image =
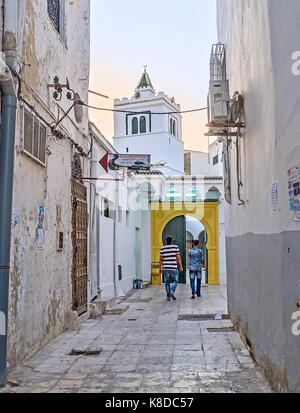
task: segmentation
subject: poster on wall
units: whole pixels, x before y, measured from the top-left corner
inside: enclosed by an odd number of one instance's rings
[[[279,183],[275,182],[273,183],[272,184],[271,194],[272,200],[272,211],[275,212],[278,210],[278,184]]]
[[[298,166],[288,170],[289,180],[288,186],[289,194],[289,204],[290,210],[294,212],[294,215],[295,221],[300,222],[300,166]]]
[[[44,247],[44,232],[43,228],[44,222],[45,209],[43,204],[40,204],[39,207],[38,227],[38,249],[42,250]]]

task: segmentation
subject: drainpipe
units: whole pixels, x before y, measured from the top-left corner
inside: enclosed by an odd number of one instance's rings
[[[117,222],[118,216],[119,196],[119,183],[115,181],[115,204],[114,202],[115,208],[114,214],[113,231],[113,274],[114,292],[116,299],[118,296],[117,283],[116,276],[117,256]]]
[[[13,192],[14,152],[15,140],[15,126],[16,120],[17,100],[13,78],[11,73],[5,63],[3,52],[0,55],[0,84],[3,98],[2,105],[2,119],[0,145],[0,186],[1,190],[0,205],[0,387],[5,387],[7,382],[7,368],[6,364],[7,354],[7,338],[8,316],[9,278],[10,255],[11,233],[12,200]]]

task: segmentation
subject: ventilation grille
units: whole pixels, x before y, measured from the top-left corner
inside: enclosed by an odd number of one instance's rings
[[[31,155],[45,165],[46,159],[46,139],[47,137],[46,128],[30,111],[23,107],[24,111],[24,121],[23,144],[23,148],[27,153]]]

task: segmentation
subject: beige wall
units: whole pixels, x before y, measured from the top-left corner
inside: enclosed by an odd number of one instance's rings
[[[66,139],[59,140],[53,137],[48,128],[46,166],[43,166],[22,152],[23,140],[22,106],[20,102],[17,117],[16,144],[14,181],[13,219],[11,256],[8,357],[13,367],[33,354],[44,344],[57,335],[66,327],[66,316],[71,309],[71,271],[72,257],[71,234],[71,191],[70,184],[72,159],[75,149]],[[65,1],[64,27],[65,39],[60,38],[48,16],[46,1],[27,0],[22,59],[23,67],[20,74],[22,81],[22,95],[48,123],[53,123],[73,103],[66,99],[65,90],[61,102],[56,102],[52,96],[54,90],[48,87],[48,83],[53,83],[53,79],[56,74],[62,83],[69,79],[71,88],[78,92],[83,101],[87,101],[87,94],[89,71],[89,0]],[[67,134],[87,152],[89,147],[87,111],[84,107],[84,114],[82,123],[76,123],[73,110],[61,124],[63,132]],[[45,210],[44,233],[44,250],[38,250],[37,229],[40,203],[44,205]],[[56,246],[57,231],[64,232],[64,250],[58,253]],[[89,161],[82,157],[83,174],[87,174]],[[61,221],[57,222],[56,211],[57,206],[61,206]]]

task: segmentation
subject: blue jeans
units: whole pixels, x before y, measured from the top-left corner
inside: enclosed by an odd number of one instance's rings
[[[196,276],[197,278],[197,295],[198,297],[201,296],[201,288],[202,274],[202,270],[196,271],[189,270],[191,271],[189,271],[191,290],[192,288],[192,294],[194,295],[196,294],[195,281]]]
[[[179,276],[178,270],[165,270],[163,271],[163,275],[165,282],[165,286],[168,299],[172,295],[169,293],[175,293],[177,286],[178,286]],[[173,284],[172,288],[171,289],[171,284]]]

